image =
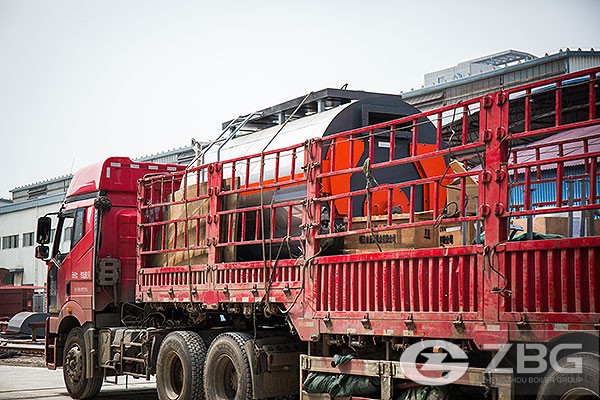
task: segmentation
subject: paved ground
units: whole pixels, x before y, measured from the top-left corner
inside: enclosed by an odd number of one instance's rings
[[[0,400],[34,399],[70,399],[62,380],[62,370],[53,371],[38,367],[0,365]],[[113,400],[129,400],[133,398],[141,400],[157,400],[157,396],[154,382],[149,382],[144,379],[134,379],[130,377],[127,390],[125,386],[125,377],[120,377],[118,385],[105,382],[98,398],[109,398]]]

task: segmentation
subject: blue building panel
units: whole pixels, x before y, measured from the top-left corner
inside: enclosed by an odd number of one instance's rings
[[[569,198],[573,198],[572,205],[580,205],[583,198],[584,204],[589,204],[590,192],[590,176],[585,170],[584,164],[565,167],[564,172],[564,177],[573,177],[572,180],[567,179],[563,179],[562,188],[562,192],[563,202],[568,202]],[[556,185],[557,169],[548,169],[541,172],[541,182],[535,183],[538,179],[534,172],[532,174],[531,195],[532,209],[537,209],[550,206],[557,201],[557,189]],[[518,183],[511,190],[509,194],[509,202],[512,211],[519,211],[523,210],[524,202],[524,186],[525,178],[524,173],[519,174],[515,183]],[[600,202],[600,176],[596,178],[596,203]],[[600,170],[600,163],[597,163],[597,170]]]

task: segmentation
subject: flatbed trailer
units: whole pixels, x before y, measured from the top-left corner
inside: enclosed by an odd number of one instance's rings
[[[136,197],[136,275],[126,277],[132,296],[118,297],[121,262],[117,255],[103,255],[89,289],[114,301],[104,301],[102,311],[94,298],[86,310],[67,301],[49,321],[46,358],[51,366],[60,366],[69,351],[67,336],[72,328],[83,327],[84,347],[93,350],[82,371],[89,377],[127,374],[144,378],[156,373],[160,398],[265,398],[288,395],[295,391],[302,398],[329,398],[327,394],[310,393],[302,386],[310,372],[380,378],[380,390],[368,398],[395,398],[411,376],[401,355],[414,344],[426,340],[441,340],[462,349],[468,360],[468,369],[453,384],[480,388],[494,398],[509,399],[525,394],[549,395],[558,389],[548,379],[519,381],[518,354],[509,352],[510,345],[543,344],[550,354],[559,344],[577,350],[563,350],[556,362],[583,352],[584,375],[597,368],[600,319],[600,238],[593,228],[600,209],[598,167],[600,131],[598,78],[599,67],[489,94],[422,113],[273,150],[174,171],[149,174],[139,181]],[[372,244],[391,232],[424,231],[435,237],[441,225],[452,225],[464,231],[475,226],[478,234],[468,242],[463,234],[462,245],[408,248],[389,246],[373,251],[345,248],[323,256],[330,243],[360,237]],[[534,216],[566,214],[571,227],[575,213],[583,227],[576,236],[514,241],[511,232],[512,218],[526,219],[530,228],[521,238],[531,239]],[[378,170],[442,158],[479,166],[458,172],[449,168],[420,179],[377,184]],[[325,180],[363,172],[366,183],[365,189],[327,194]],[[384,210],[372,208],[372,197],[393,199],[399,190],[409,199],[400,219],[390,205]],[[265,200],[265,193],[283,191],[293,185],[306,186],[306,197],[300,200]],[[358,167],[351,161],[359,144],[372,156],[376,147],[389,149],[389,159],[369,159]],[[435,125],[435,145],[422,147],[418,136],[426,123]],[[575,387],[563,386],[565,398],[596,394],[587,383]],[[409,157],[395,158],[396,135],[409,135]],[[262,258],[242,261],[234,252],[247,246],[262,248]],[[237,199],[252,195],[260,197],[260,205],[239,207]],[[439,385],[444,369],[425,376],[423,384]],[[287,227],[282,234],[276,227],[277,215],[287,215]],[[356,357],[343,365],[333,366],[335,354]],[[416,192],[428,194],[425,210],[417,208]],[[349,157],[348,168],[331,168],[338,157]],[[354,216],[355,201],[364,201],[363,214]],[[553,140],[556,133],[574,131],[567,139]],[[426,359],[419,358],[415,368],[428,371]],[[574,130],[588,127],[597,133],[579,135]],[[250,167],[258,166],[258,181],[252,181]],[[99,204],[95,211],[108,215],[111,210]],[[450,191],[456,191],[458,201],[448,202]],[[164,371],[181,370],[179,379]],[[541,101],[550,112],[539,115]],[[490,367],[499,354],[507,357]],[[79,397],[96,393],[89,387]],[[548,197],[535,196],[536,191],[552,194]],[[183,353],[173,350],[179,346],[188,347]],[[475,194],[468,190],[477,181]],[[301,219],[300,228],[291,224]]]

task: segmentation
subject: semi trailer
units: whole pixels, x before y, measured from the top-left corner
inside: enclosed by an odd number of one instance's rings
[[[58,214],[55,241],[50,245],[51,220],[48,216],[38,219],[36,256],[48,263],[48,312],[45,359],[49,369],[62,368],[66,387],[73,399],[93,398],[104,384],[124,376],[145,379],[155,376],[160,400],[297,398],[315,399],[339,397],[392,399],[420,388],[451,388],[457,397],[511,399],[526,395],[558,399],[598,398],[598,331],[600,324],[600,230],[595,230],[600,203],[598,168],[600,132],[597,68],[491,93],[421,114],[396,96],[366,96],[328,109],[306,110],[310,95],[300,101],[295,110],[267,129],[243,130],[241,126],[261,115],[251,115],[225,127],[224,133],[189,166],[138,162],[115,156],[76,172]],[[540,218],[561,218],[571,227],[565,236],[538,230]],[[580,230],[571,229],[577,219]]]

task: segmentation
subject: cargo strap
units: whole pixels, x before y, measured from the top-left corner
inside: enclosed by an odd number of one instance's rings
[[[373,185],[378,187],[379,184],[373,175],[370,165],[370,158],[366,158],[363,164],[363,172],[365,176],[366,180],[366,184],[365,188],[367,205],[367,220],[370,232],[379,251],[379,252],[383,252],[383,251],[379,243],[378,239],[373,230],[372,224],[371,211],[371,194],[370,190]]]

